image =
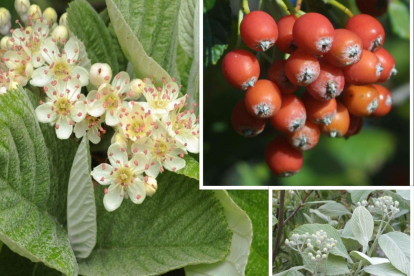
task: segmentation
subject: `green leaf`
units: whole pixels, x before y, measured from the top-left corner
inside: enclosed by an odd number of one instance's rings
[[[126,21],[127,19],[113,0],[106,0],[107,6],[112,23],[119,42],[125,55],[134,67],[135,73],[138,78],[145,78],[153,76],[156,84],[162,84],[162,78],[166,79],[167,83],[171,81],[170,75],[151,56],[151,52],[146,52],[143,45],[138,39],[130,25]],[[140,21],[143,19],[135,16],[131,18]],[[148,3],[149,7],[157,6],[155,3]],[[161,14],[157,14],[154,18],[162,18]],[[122,3],[129,4],[129,0]],[[124,7],[124,9],[129,9],[128,7]],[[142,5],[145,1],[141,1]],[[156,20],[152,17],[153,20]]]
[[[188,155],[185,155],[184,158],[185,162],[186,160],[186,165],[183,169],[176,171],[177,174],[181,174],[194,179],[197,180],[199,180],[199,164],[195,159]]]
[[[88,55],[92,63],[106,63],[110,65],[115,75],[119,70],[116,52],[112,42],[111,36],[103,20],[91,5],[85,0],[75,0],[70,3],[67,12],[67,18],[69,29],[82,41],[86,48]]]
[[[78,149],[74,159],[70,173],[68,192],[67,215],[67,222],[68,234],[71,245],[76,257],[79,258],[87,258],[90,254],[96,243],[96,214],[95,201],[93,187],[93,183],[90,174],[91,170],[90,166],[91,162],[91,156],[89,146],[89,140],[85,135]]]
[[[226,259],[220,262],[212,264],[202,264],[195,266],[187,266],[185,269],[187,276],[203,275],[214,276],[228,275],[237,276],[243,276],[248,259],[252,238],[252,224],[247,214],[231,199],[226,191],[218,190],[215,193],[224,209],[228,224],[230,228],[233,232],[233,236],[229,255],[227,255]]]
[[[351,253],[350,251],[350,256],[351,256],[361,261],[363,265],[369,265],[385,263],[389,263],[389,261],[387,258],[371,257],[370,257],[363,253],[358,251],[352,251]]]
[[[296,233],[297,234],[301,235],[307,233],[311,234],[315,233],[320,230],[322,230],[327,233],[327,237],[330,238],[337,240],[336,246],[331,250],[330,254],[334,254],[334,255],[346,258],[349,262],[353,262],[348,254],[345,246],[342,242],[341,238],[337,230],[331,226],[327,224],[305,224],[300,226],[299,226],[289,233],[289,235],[290,239],[292,235]],[[312,245],[316,246],[316,244]]]
[[[204,56],[204,66],[207,67],[213,64],[216,64],[227,48],[231,34],[231,14],[230,1],[228,0],[220,1],[210,0],[208,1],[203,1],[204,9],[203,20]]]
[[[396,269],[392,264],[388,263],[385,263],[381,264],[371,265],[364,268],[363,271],[372,275],[381,276],[408,276],[408,274],[405,274]]]
[[[67,168],[72,162],[76,146],[70,141],[61,141],[56,138],[55,129],[48,125],[39,126],[31,102],[25,91],[20,87],[18,90],[8,92],[0,97],[0,188],[1,192],[0,203],[0,240],[12,250],[33,261],[39,261],[68,275],[77,275],[77,264],[66,233],[61,225],[66,215],[65,211],[68,174]]]
[[[331,202],[333,203],[327,203],[319,207],[318,210],[322,213],[326,215],[331,217],[335,217],[345,215],[351,214],[346,207],[342,204],[335,202]]]
[[[375,190],[349,190],[351,191],[347,191],[351,194],[352,203],[356,204],[357,203],[363,200],[366,200],[369,194]]]
[[[396,193],[404,199],[408,201],[410,201],[410,190],[396,190]]]
[[[354,236],[363,247],[363,253],[365,253],[368,248],[368,244],[373,234],[374,226],[374,221],[372,216],[368,210],[365,207],[361,206],[355,209],[352,216],[351,220],[351,229]]]
[[[392,265],[407,275],[410,275],[410,236],[404,233],[400,232],[390,232],[379,237],[378,242],[379,245],[382,250],[389,259]]]
[[[279,273],[275,274],[272,275],[275,276],[282,276],[295,275],[293,274],[289,274],[293,272],[298,272],[298,271],[303,269],[306,270],[310,271],[307,267],[303,266],[296,266],[294,267],[293,267],[289,269]]]
[[[131,0],[127,1],[123,0],[107,0],[107,4],[110,16],[116,30],[119,29],[118,21],[114,20],[113,12],[110,7],[110,3],[115,6],[120,13],[122,17],[142,46],[146,54],[151,57],[172,76],[177,76],[176,71],[176,52],[178,44],[178,28],[180,5],[180,0],[165,1],[159,0]],[[118,38],[121,39],[117,31]],[[121,46],[125,47],[121,41]],[[137,51],[135,54],[140,55]]]
[[[253,239],[250,251],[248,262],[245,273],[246,276],[264,275],[268,275],[268,243],[269,239],[268,234],[269,227],[268,220],[268,190],[229,190],[228,193],[232,198],[249,216],[253,224]]]
[[[80,272],[83,276],[96,275],[114,276],[145,275],[158,275],[177,268],[204,263],[214,263],[223,260],[229,252],[231,241],[231,233],[228,227],[223,208],[212,191],[199,190],[198,181],[181,175],[166,171],[158,176],[158,190],[152,197],[148,197],[141,205],[135,205],[129,200],[125,200],[115,212],[107,212],[103,206],[103,187],[99,186],[96,193],[98,225],[98,234],[96,246],[89,257],[79,263]]]
[[[335,255],[329,254],[328,257],[327,263],[321,262],[321,271],[326,271],[326,275],[345,275],[350,273],[349,269],[348,268],[346,260],[343,258]]]
[[[409,41],[410,37],[410,15],[409,8],[404,4],[400,1],[397,0],[390,2],[388,8],[388,13],[390,20],[392,28],[392,30],[395,34],[401,38],[408,39]]]

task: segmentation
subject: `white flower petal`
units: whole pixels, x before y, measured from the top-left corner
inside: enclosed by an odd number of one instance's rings
[[[161,166],[158,161],[157,162],[154,158],[153,160],[150,160],[150,163],[149,168],[144,172],[149,176],[151,176],[155,178],[157,177],[160,171]]]
[[[56,123],[56,126],[58,126],[56,129],[56,133],[58,138],[63,140],[64,139],[68,139],[72,133],[73,129],[73,125],[69,124],[69,121],[67,117],[61,116]]]
[[[88,85],[89,81],[89,72],[84,68],[80,66],[75,66],[71,71],[71,76],[74,78],[79,79],[81,86],[85,86]]]
[[[52,76],[44,73],[44,71],[48,69],[47,65],[42,67],[35,69],[31,77],[32,78],[30,82],[31,85],[39,87],[45,86],[47,84],[52,80]]]
[[[64,51],[66,52],[66,58],[70,60],[70,64],[72,61],[73,60],[78,60],[79,54],[79,46],[76,40],[72,38],[70,38],[67,42],[64,47]],[[74,50],[77,49],[77,51]]]
[[[108,156],[110,163],[114,166],[122,166],[128,162],[128,158],[126,148],[125,148],[119,143],[113,143],[108,149]]]
[[[167,156],[165,161],[163,163],[165,169],[172,171],[176,171],[182,169],[184,166],[185,168],[185,160],[179,157],[175,156]]]
[[[42,123],[50,123],[55,121],[56,117],[56,113],[52,111],[52,104],[50,103],[45,103],[43,104],[38,106],[35,111],[38,121]]]
[[[186,138],[186,149],[190,152],[195,153],[199,153],[199,140],[196,136],[192,135],[187,137]]]
[[[45,61],[40,52],[39,50],[38,52],[32,53],[31,57],[31,61],[33,65],[34,68],[37,68],[43,65]]]
[[[60,52],[57,47],[56,43],[54,42],[53,41],[51,37],[49,37],[49,38],[45,40],[41,47],[40,51],[43,58],[48,64],[52,64],[57,58],[57,56]]]
[[[88,129],[88,123],[86,121],[82,121],[77,123],[76,124],[74,127],[74,132],[76,137],[79,138],[83,137]]]
[[[116,126],[119,122],[119,117],[118,112],[114,112],[113,116],[110,112],[106,112],[105,123],[109,126]]]
[[[71,110],[71,116],[73,120],[73,121],[78,122],[82,121],[85,118],[86,114],[86,107],[83,101],[79,100],[80,101],[77,101]]]
[[[137,178],[136,178],[132,184],[133,185],[129,185],[127,190],[129,197],[133,203],[137,204],[141,204],[145,199],[146,195],[146,192],[145,183],[141,180]]]
[[[130,79],[129,74],[123,71],[119,73],[113,78],[112,84],[111,82],[112,87],[116,88],[120,94],[124,93],[128,85],[129,85]]]
[[[111,184],[114,180],[113,174],[112,176],[111,173],[113,171],[113,167],[112,166],[108,164],[103,163],[93,169],[91,173],[92,176],[99,184],[103,185],[107,185]]]
[[[102,101],[98,100],[96,100],[91,103],[92,104],[88,104],[87,109],[87,111],[91,116],[98,117],[105,113],[105,109],[103,106],[103,105]]]
[[[98,134],[98,132],[94,129],[92,129],[88,131],[87,136],[90,141],[94,144],[98,144],[101,140],[101,138]]]
[[[122,202],[124,197],[124,193],[123,189],[121,185],[112,184],[109,187],[106,194],[105,195],[103,200],[104,206],[107,211],[111,212],[115,210],[120,206]]]
[[[146,165],[148,165],[148,158],[142,153],[135,153],[129,162],[130,169],[131,168],[134,172],[136,174],[142,174],[145,170]]]

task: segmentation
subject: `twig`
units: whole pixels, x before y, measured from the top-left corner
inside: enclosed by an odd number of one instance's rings
[[[298,205],[289,217],[287,218],[286,219],[283,223],[284,224],[286,224],[296,213],[300,208],[304,206],[305,202],[310,195],[314,190],[310,190],[305,196],[302,201],[302,203]]]
[[[301,9],[302,0],[297,0],[295,10],[298,11]]]
[[[293,15],[297,16],[297,12],[289,0],[283,0],[283,1],[287,8],[290,13],[291,14],[295,14]]]
[[[352,12],[346,7],[337,1],[335,0],[325,0],[323,1],[327,4],[329,4],[342,11],[350,18],[354,16]]]
[[[279,207],[278,214],[278,218],[277,216],[278,222],[276,240],[274,246],[272,260],[272,265],[275,261],[275,259],[278,251],[284,223],[283,222],[284,205],[285,195],[286,190],[281,190],[280,193]]]

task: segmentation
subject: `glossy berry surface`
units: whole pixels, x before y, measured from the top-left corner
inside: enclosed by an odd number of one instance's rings
[[[379,102],[379,94],[377,90],[376,90],[374,86],[370,85],[361,86],[351,85],[345,89],[342,96],[342,100],[344,104],[347,108],[350,113],[356,116],[367,116],[373,113],[377,109]]]
[[[222,70],[223,74],[226,79],[231,85],[237,89],[244,90],[254,85],[254,83],[258,80],[260,73],[260,66],[258,61],[255,56],[251,53],[245,50],[239,49],[229,52],[224,58],[222,64]]]
[[[276,46],[281,52],[288,53],[293,53],[297,48],[297,46],[293,40],[292,29],[293,31],[293,26],[297,19],[295,15],[286,15],[281,18],[277,21],[278,31],[278,39],[276,42]]]
[[[299,86],[295,85],[288,79],[286,75],[285,68],[286,60],[282,59],[281,60],[275,61],[270,67],[268,71],[267,78],[275,83],[279,88],[282,94],[291,94],[298,90]]]
[[[261,133],[264,129],[266,125],[266,120],[257,118],[250,115],[250,113],[246,110],[245,103],[244,99],[237,103],[232,112],[231,118],[231,122],[234,129],[241,135],[247,137],[252,137],[256,136]]]
[[[307,119],[317,124],[322,124],[329,125],[336,113],[337,106],[337,102],[335,98],[327,101],[322,101],[318,100],[313,97],[308,93],[303,93],[302,100],[305,106],[307,114]]]
[[[297,19],[293,27],[292,33],[294,41],[299,48],[300,49],[308,54],[313,55],[321,55],[328,52],[332,45],[334,37],[334,28],[330,21],[324,16],[318,13],[312,13],[312,12],[301,16]]]
[[[319,59],[320,69],[320,73],[317,79],[306,87],[306,89],[310,95],[319,100],[324,101],[332,99],[340,95],[343,90],[345,83],[344,76],[341,69],[334,66],[327,62],[322,58]]]
[[[308,120],[307,120],[304,126],[298,131],[287,135],[287,139],[289,143],[290,144],[295,148],[299,150],[304,151],[309,150],[316,146],[319,140],[320,136],[320,129],[318,125]]]
[[[290,56],[287,60],[285,66],[285,70],[287,78],[295,85],[304,86],[308,85],[315,81],[319,75],[320,71],[320,66],[318,61],[315,56],[306,53],[298,49],[293,53]]]
[[[334,40],[331,49],[323,56],[328,62],[337,67],[345,67],[356,63],[360,60],[362,53],[363,46],[361,38],[356,34],[350,30],[342,29],[336,29],[335,31]]]
[[[258,80],[255,85],[247,90],[245,97],[245,103],[247,111],[253,116],[259,118],[269,118],[278,112],[281,106],[281,94],[279,88],[272,82],[268,80]]]
[[[383,48],[381,48],[375,52],[375,54],[378,58],[381,64],[382,70],[378,82],[384,82],[388,80],[391,76],[396,74],[398,72],[395,68],[395,60],[391,54],[386,50]]]
[[[320,125],[321,134],[322,133],[332,138],[337,137],[344,137],[347,132],[349,128],[350,122],[350,118],[349,113],[347,109],[341,102],[337,101],[337,111],[330,124],[328,125]]]
[[[241,23],[240,28],[240,34],[242,39],[247,46],[252,49],[256,51],[265,51],[275,44],[278,38],[278,30],[277,25],[275,21],[268,13],[261,11],[252,11],[244,17]]]
[[[367,50],[363,50],[361,60],[357,63],[343,68],[343,72],[346,82],[350,84],[363,85],[373,83],[379,80],[382,69],[381,64],[377,56],[373,53]]]
[[[345,28],[354,32],[362,39],[363,47],[365,49],[374,52],[380,48],[384,44],[385,36],[385,32],[383,27],[379,21],[373,17],[369,15],[365,14],[359,14],[350,18],[347,23]]]
[[[386,115],[391,111],[393,100],[392,93],[385,87],[381,85],[373,84],[372,86],[378,91],[379,95],[379,101],[378,106],[376,110],[370,115],[377,117],[381,117]]]
[[[306,121],[306,110],[304,105],[298,97],[294,95],[282,95],[282,102],[280,110],[274,115],[270,118],[270,122],[273,127],[277,130],[286,133],[292,133],[297,131],[301,129],[304,125]]]
[[[292,147],[287,141],[285,137],[277,137],[268,144],[265,151],[265,159],[268,166],[271,171],[278,176],[286,177],[291,176],[299,172],[302,166],[303,162],[303,156],[302,152]]]

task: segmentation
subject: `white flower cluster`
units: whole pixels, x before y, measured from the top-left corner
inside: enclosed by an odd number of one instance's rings
[[[296,247],[295,251],[296,250],[302,253],[306,250],[309,259],[318,263],[327,258],[330,251],[337,245],[337,240],[327,237],[327,233],[321,229],[315,233],[311,235],[307,233],[301,235],[297,234],[292,234],[291,240],[288,239],[284,240],[286,245],[292,248]]]
[[[388,221],[395,217],[395,215],[401,210],[397,207],[399,206],[399,202],[397,201],[393,201],[392,197],[388,196],[383,196],[385,197],[381,197],[376,200],[375,201],[375,206],[372,205],[368,206],[368,210],[373,211],[375,207],[376,207],[380,212],[382,215],[383,219],[387,219]]]
[[[361,206],[366,207],[368,204],[369,203],[365,200],[361,200],[363,201],[357,202],[357,206]]]
[[[38,5],[30,5],[29,0],[15,0],[15,8],[26,28],[19,24],[18,28],[12,30],[10,13],[4,8],[0,8],[0,33],[5,36],[1,39],[0,64],[0,95],[19,86],[25,86],[29,83],[45,93],[45,98],[36,109],[36,115],[39,122],[48,123],[55,127],[57,138],[66,140],[74,133],[77,138],[85,136],[94,144],[100,143],[102,134],[106,132],[104,124],[116,130],[107,153],[110,164],[102,164],[94,168],[91,174],[98,183],[110,186],[105,190],[104,205],[109,212],[119,207],[124,197],[137,204],[142,203],[146,196],[150,196],[155,193],[157,186],[156,176],[165,170],[178,171],[187,165],[183,158],[188,152],[199,153],[199,120],[192,109],[188,109],[187,96],[180,95],[180,87],[175,81],[167,82],[164,78],[162,87],[156,87],[152,78],[131,80],[127,72],[120,72],[113,76],[109,65],[102,63],[93,64],[89,70],[81,66],[80,47],[77,37],[70,37],[66,22],[66,14],[62,15],[58,25],[56,12],[49,7],[42,13]],[[80,89],[90,83],[96,88],[85,96]]]

